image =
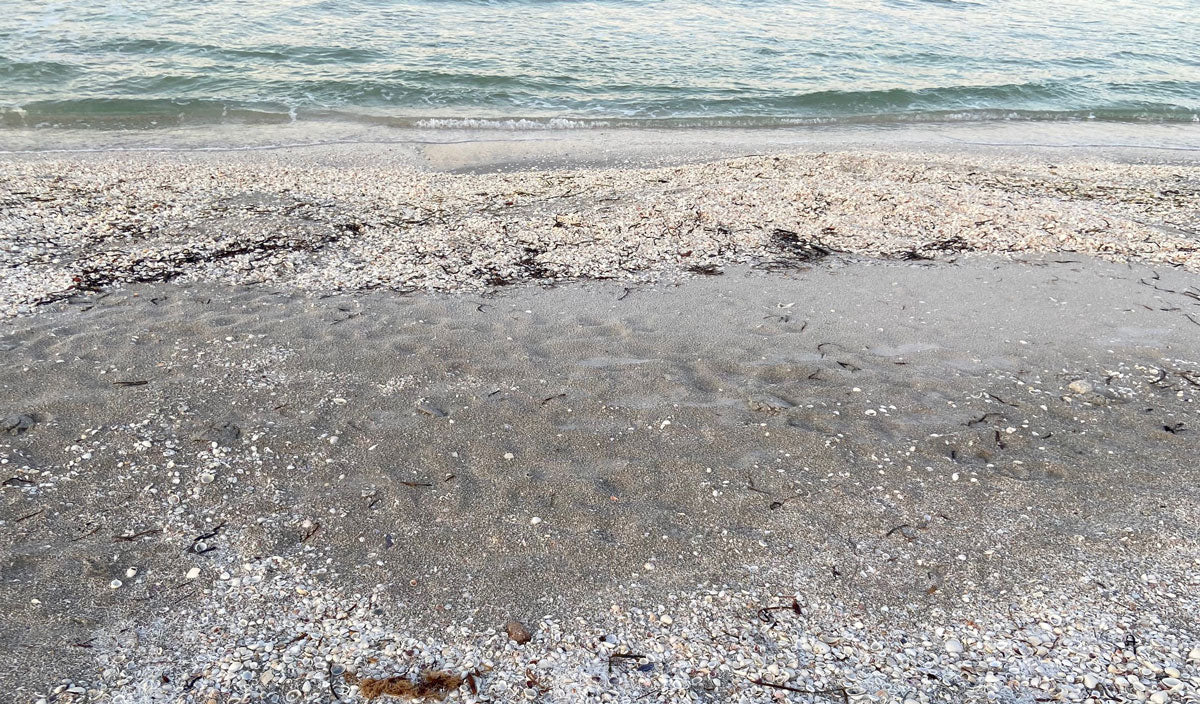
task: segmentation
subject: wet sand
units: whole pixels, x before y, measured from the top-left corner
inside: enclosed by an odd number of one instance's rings
[[[1083,692],[1080,676],[1121,653],[1127,634],[1141,645],[1129,667],[1177,668],[1186,687],[1195,686],[1197,564],[1196,399],[1200,373],[1195,274],[1075,258],[1022,262],[973,256],[951,265],[835,259],[800,271],[766,273],[748,268],[647,287],[610,283],[514,288],[488,296],[367,294],[308,297],[268,286],[138,285],[49,308],[9,324],[2,390],[5,412],[28,414],[37,424],[5,439],[3,646],[18,663],[0,682],[16,701],[36,701],[59,682],[142,701],[256,701],[293,692],[325,702],[333,664],[367,676],[401,674],[423,665],[481,674],[465,701],[515,701],[531,689],[543,701],[580,701],[589,687],[616,700],[773,701],[777,691],[750,682],[799,657],[790,686],[926,701],[1022,701],[1045,692],[1028,677],[1051,662],[1051,690]],[[653,669],[608,668],[603,634],[619,652],[646,654]],[[495,633],[510,618],[530,624],[536,638],[522,647]],[[906,674],[870,670],[906,648],[918,648]],[[1047,654],[1022,640],[1041,623],[1057,645]],[[806,613],[761,617],[755,610],[794,599]],[[837,632],[851,660],[835,657],[817,636]],[[520,668],[548,659],[528,687]],[[295,638],[312,649],[285,663]]]

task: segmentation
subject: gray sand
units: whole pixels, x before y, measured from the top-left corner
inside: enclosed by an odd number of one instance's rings
[[[380,677],[435,667],[479,676],[454,695],[464,701],[1006,701],[1138,701],[1181,701],[1200,692],[1198,443],[1200,374],[1198,275],[1072,256],[1019,262],[973,255],[951,264],[871,262],[833,256],[815,267],[768,273],[745,267],[653,286],[601,283],[507,289],[490,295],[366,293],[313,297],[270,286],[134,285],[58,303],[8,323],[0,407],[37,423],[3,439],[1,646],[13,666],[0,671],[0,688],[11,701],[325,701],[358,699],[338,673]],[[507,619],[519,619],[535,630],[532,642],[518,647],[502,633]],[[754,680],[827,694],[799,695]]]
[[[468,135],[426,134],[311,132],[298,126],[243,131],[215,152],[211,134],[57,133],[59,152],[15,153],[47,146],[44,133],[6,133],[0,172],[0,638],[0,701],[24,704],[360,702],[378,677],[412,689],[425,668],[466,679],[448,695],[461,702],[1190,702],[1200,701],[1200,468],[1200,266],[1196,129],[1145,125],[1136,134],[1099,124],[1044,127],[1032,149],[1008,126],[842,135],[816,131]],[[281,142],[361,142],[263,150],[265,137]]]

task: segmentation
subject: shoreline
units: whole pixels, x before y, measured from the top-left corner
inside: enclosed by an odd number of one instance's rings
[[[560,168],[619,165],[630,159],[653,159],[666,166],[684,160],[742,157],[766,147],[775,151],[826,149],[915,150],[1033,150],[1129,153],[1200,152],[1200,124],[1073,121],[1049,122],[997,120],[993,121],[755,127],[593,127],[575,128],[397,127],[341,121],[307,121],[262,125],[236,123],[136,129],[0,128],[0,157],[25,154],[153,152],[212,152],[298,150],[335,146],[392,147],[486,143],[530,143],[548,147],[557,143],[590,155],[585,159],[557,163]],[[594,152],[601,152],[606,161],[598,161]],[[484,159],[468,166],[487,165]]]

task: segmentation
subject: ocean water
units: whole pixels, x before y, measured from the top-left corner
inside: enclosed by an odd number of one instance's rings
[[[1186,123],[1200,121],[1200,0],[540,0],[74,0],[70,2],[0,0],[0,127],[148,128],[217,123],[262,123],[335,119],[414,127],[750,126],[1006,120],[1079,120]]]

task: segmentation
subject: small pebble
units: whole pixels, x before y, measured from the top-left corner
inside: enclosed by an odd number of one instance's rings
[[[511,620],[506,623],[506,632],[511,640],[520,645],[527,643],[532,639],[532,633],[521,621]]]

